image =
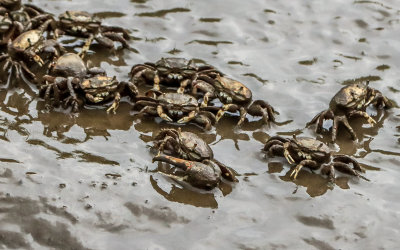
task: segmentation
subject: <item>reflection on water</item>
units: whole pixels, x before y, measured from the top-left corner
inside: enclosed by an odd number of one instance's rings
[[[189,249],[212,248],[275,249],[294,248],[343,249],[354,248],[371,249],[393,249],[399,245],[397,230],[400,219],[398,203],[400,151],[398,63],[400,59],[397,34],[400,22],[400,3],[391,0],[334,2],[304,1],[229,1],[189,1],[129,0],[117,1],[60,1],[36,0],[32,2],[57,15],[67,10],[86,10],[101,18],[105,25],[117,25],[129,28],[132,50],[110,51],[94,43],[88,54],[88,65],[104,67],[109,75],[126,82],[131,66],[139,63],[154,62],[163,57],[182,57],[213,65],[229,76],[244,83],[252,90],[254,99],[264,99],[279,111],[276,124],[265,125],[257,118],[249,116],[241,127],[237,127],[238,113],[227,114],[213,130],[207,132],[195,125],[182,126],[183,130],[198,133],[212,148],[216,158],[238,172],[239,183],[223,183],[214,190],[206,192],[189,187],[161,175],[158,171],[168,167],[150,162],[153,156],[149,149],[154,135],[163,128],[178,128],[157,118],[137,115],[128,99],[123,99],[117,113],[107,115],[104,107],[87,106],[75,115],[61,108],[47,109],[37,94],[37,86],[13,79],[9,83],[4,73],[0,77],[0,138],[3,146],[0,155],[0,243],[3,248],[103,249]],[[315,114],[328,107],[330,99],[344,85],[366,80],[395,103],[395,108],[387,111],[367,109],[377,122],[373,128],[361,119],[352,119],[351,124],[359,139],[353,143],[346,132],[339,133],[337,142],[329,146],[337,152],[355,157],[365,169],[369,182],[338,174],[335,186],[329,186],[325,177],[307,170],[301,171],[296,181],[289,177],[291,168],[284,158],[265,159],[261,152],[264,143],[273,135],[290,136],[294,135],[309,136],[328,142],[327,132],[319,135],[304,126]],[[60,40],[71,51],[78,52],[84,40],[65,36]],[[152,86],[139,86],[143,92]],[[331,128],[328,122],[323,128]]]

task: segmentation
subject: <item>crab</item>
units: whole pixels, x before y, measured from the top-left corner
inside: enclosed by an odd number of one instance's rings
[[[128,32],[124,29],[120,27],[114,26],[107,26],[103,25],[99,19],[95,17],[91,14],[85,11],[66,11],[59,16],[59,20],[57,23],[55,32],[57,37],[58,36],[64,33],[70,35],[80,37],[87,38],[84,47],[82,48],[81,55],[84,55],[89,48],[93,41],[96,40],[100,45],[105,47],[109,49],[115,49],[114,41],[120,42],[124,48],[129,48],[129,45],[127,41],[130,38]]]
[[[121,94],[126,91],[131,98],[134,98],[138,93],[136,86],[129,82],[118,82],[115,77],[110,77],[106,76],[104,70],[97,67],[91,68],[87,68],[81,57],[77,54],[71,53],[67,53],[60,57],[51,65],[50,75],[46,75],[43,77],[45,82],[40,89],[40,94],[46,101],[51,100],[52,94],[57,103],[66,95],[67,96],[64,100],[64,107],[71,105],[74,112],[76,112],[85,100],[95,104],[104,102],[114,98],[113,104],[107,109],[107,112],[113,111],[115,113],[119,105]],[[84,98],[78,97],[78,94],[82,94]]]
[[[4,45],[8,43],[8,40],[12,40],[24,32],[34,29],[38,27],[47,20],[52,19],[52,16],[41,9],[33,5],[26,4],[22,5],[20,0],[16,1],[10,1],[0,0],[0,33],[2,36],[0,43],[0,45]]]
[[[134,108],[137,109],[141,107],[139,114],[149,114],[154,116],[158,116],[164,120],[170,122],[176,121],[179,124],[184,124],[193,121],[203,126],[207,130],[211,129],[211,127],[215,120],[214,114],[210,112],[200,110],[197,99],[191,95],[171,92],[167,93],[163,93],[155,91],[151,91],[149,96],[138,96]]]
[[[193,85],[192,94],[197,94],[197,91],[200,90],[205,93],[201,105],[202,108],[208,108],[215,109],[215,107],[209,107],[208,103],[210,98],[218,98],[223,104],[222,108],[217,108],[218,112],[216,116],[217,123],[223,116],[226,111],[233,112],[240,111],[240,118],[237,124],[239,126],[244,122],[247,113],[254,116],[262,116],[265,123],[268,124],[270,121],[275,122],[274,114],[278,114],[270,104],[265,101],[261,100],[252,101],[252,91],[240,82],[224,76],[216,75],[215,79],[212,79],[208,76],[200,76],[198,81]]]
[[[43,52],[50,51],[55,51],[62,48],[56,43],[47,42],[44,40],[43,33],[47,28],[51,20],[49,20],[44,23],[37,29],[28,31],[23,33],[13,40],[14,41],[8,40],[7,53],[0,55],[0,62],[6,60],[2,70],[6,71],[10,69],[8,68],[14,69],[17,77],[19,79],[23,72],[27,73],[29,77],[36,81],[36,77],[34,73],[30,70],[29,64],[33,61],[40,66],[43,66],[45,62],[42,59],[38,54]]]
[[[186,86],[194,84],[200,76],[205,75],[212,77],[218,74],[222,74],[210,65],[198,65],[192,60],[187,60],[183,58],[162,58],[155,63],[148,62],[143,64],[138,64],[133,66],[130,73],[131,79],[137,84],[143,82],[152,82],[154,90],[159,91],[160,89],[160,82],[168,86],[180,86],[177,91],[179,93],[184,93]]]
[[[176,156],[185,160],[199,161],[208,160],[212,161],[219,166],[224,178],[230,181],[237,181],[236,177],[228,167],[215,159],[212,149],[210,147],[205,141],[195,134],[191,132],[182,132],[180,128],[176,129],[164,129],[159,132],[155,137],[154,148],[158,149],[158,153],[157,156],[160,156],[162,152],[168,151],[170,156]]]
[[[346,86],[339,90],[331,100],[329,109],[321,112],[318,114],[306,125],[307,127],[313,124],[316,124],[316,133],[320,133],[323,127],[324,120],[331,119],[333,120],[332,133],[332,143],[336,140],[339,125],[343,124],[351,136],[352,140],[356,140],[356,134],[348,122],[348,118],[357,117],[364,117],[372,127],[376,122],[366,111],[366,108],[371,104],[375,105],[378,109],[383,107],[388,108],[392,107],[392,105],[388,99],[379,91],[368,86],[369,82],[365,83],[356,83]]]
[[[0,0],[0,11],[15,11],[23,9],[23,10],[27,12],[31,15],[35,15],[36,16],[40,14],[45,13],[42,9],[34,5],[30,4],[22,4],[22,1],[20,0]]]
[[[201,162],[195,161],[191,161],[166,155],[161,155],[153,157],[153,162],[158,161],[168,163],[173,165],[183,170],[184,172],[184,176],[180,176],[173,174],[163,174],[179,182],[186,182],[190,184],[195,187],[203,189],[210,190],[216,187],[221,181],[221,177],[222,173],[219,166],[215,162],[206,159]]]
[[[291,172],[290,177],[296,179],[300,171],[304,166],[312,170],[317,170],[321,168],[321,173],[329,176],[330,183],[334,183],[335,179],[335,170],[337,170],[369,181],[368,179],[362,176],[359,172],[364,172],[364,171],[358,162],[354,159],[346,155],[334,154],[326,144],[318,140],[307,137],[296,137],[295,135],[290,139],[278,136],[274,136],[269,139],[262,150],[272,156],[276,155],[285,157],[289,164],[297,164],[293,171]]]

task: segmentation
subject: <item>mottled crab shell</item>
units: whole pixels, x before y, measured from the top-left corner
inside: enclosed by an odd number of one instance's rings
[[[175,93],[164,93],[158,97],[158,99],[161,103],[170,104],[181,106],[198,106],[198,100],[192,96],[187,94]]]
[[[182,69],[189,68],[193,69],[197,67],[196,66],[192,60],[189,61],[184,58],[162,58],[155,63],[156,67],[163,67],[171,69]]]
[[[93,15],[85,11],[67,11],[61,14],[60,13],[59,19],[62,20],[70,20],[75,22],[82,23],[99,22],[93,16]]]
[[[24,51],[35,44],[39,42],[41,38],[41,32],[38,30],[32,30],[23,33],[13,40],[12,45],[13,49],[20,51]]]
[[[85,80],[80,83],[81,87],[83,90],[88,89],[93,89],[104,88],[108,86],[114,85],[116,83],[115,78],[106,76],[96,76]]]
[[[248,88],[243,84],[240,82],[226,77],[222,77],[218,75],[217,79],[217,83],[219,83],[220,84],[215,87],[221,91],[228,93],[232,98],[232,99],[240,101],[247,101],[251,100],[252,96],[252,93],[249,88]]]
[[[332,99],[332,102],[337,105],[349,108],[358,106],[360,104],[362,105],[365,100],[366,96],[368,92],[368,86],[362,83],[357,83],[341,88]]]
[[[202,139],[200,137],[193,133],[189,132],[181,132],[180,135],[180,139],[184,147],[193,151],[193,153],[200,157],[198,158],[205,159],[212,159],[213,157],[213,152],[209,145]]]
[[[312,138],[306,137],[297,137],[297,138],[292,140],[292,142],[299,146],[301,149],[302,150],[312,151],[316,152],[320,152],[325,154],[329,154],[331,151],[328,146],[324,143],[318,140]]]
[[[62,56],[57,60],[56,64],[53,69],[54,73],[67,77],[69,76],[78,77],[83,77],[86,75],[87,71],[85,64],[81,58],[77,54],[73,53],[67,53]]]

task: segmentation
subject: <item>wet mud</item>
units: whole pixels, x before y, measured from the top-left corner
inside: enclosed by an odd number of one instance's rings
[[[88,57],[92,65],[103,67],[110,76],[116,75],[119,80],[129,80],[128,73],[133,64],[156,61],[162,57],[182,57],[212,64],[227,75],[244,83],[253,91],[253,98],[266,100],[280,112],[276,124],[265,125],[257,118],[248,117],[241,128],[237,128],[238,114],[228,114],[211,132],[194,125],[183,126],[185,130],[197,133],[212,146],[216,158],[237,171],[239,183],[223,183],[213,191],[202,191],[176,182],[160,174],[159,170],[168,171],[167,164],[152,163],[151,137],[162,129],[176,126],[151,117],[140,117],[134,112],[128,99],[124,99],[116,114],[106,114],[106,107],[88,106],[75,115],[60,108],[48,110],[34,85],[16,81],[9,83],[3,75],[0,87],[0,225],[0,248],[55,249],[349,249],[393,249],[399,246],[400,205],[398,191],[400,187],[400,112],[398,108],[400,94],[399,59],[400,2],[393,0],[369,1],[238,1],[169,1],[153,0],[89,1],[65,1],[33,0],[33,4],[58,15],[66,10],[85,10],[96,14],[105,24],[122,26],[130,30],[132,50],[109,51],[95,45],[91,47]],[[266,140],[273,135],[289,136],[293,134],[318,138],[325,142],[329,140],[329,133],[318,135],[304,125],[319,112],[327,108],[333,95],[346,84],[370,79],[370,86],[379,90],[395,103],[395,108],[386,111],[368,108],[367,112],[378,122],[373,128],[362,119],[353,119],[351,123],[359,139],[353,142],[344,130],[330,147],[337,152],[350,155],[357,159],[366,170],[367,181],[339,174],[333,187],[321,175],[305,170],[300,172],[296,180],[290,178],[291,166],[281,157],[267,158],[261,151]],[[69,50],[78,52],[85,41],[66,36],[61,41]],[[331,125],[328,121],[324,126],[327,130]]]

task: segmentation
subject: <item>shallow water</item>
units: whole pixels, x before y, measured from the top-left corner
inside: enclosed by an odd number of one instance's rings
[[[400,173],[399,108],[386,111],[368,109],[378,123],[374,128],[360,120],[351,121],[359,140],[352,143],[346,131],[340,134],[336,145],[331,145],[336,151],[354,156],[367,170],[365,175],[371,182],[340,175],[334,188],[329,189],[325,178],[303,170],[296,181],[289,179],[290,167],[283,158],[265,158],[260,150],[269,136],[299,134],[315,137],[314,131],[303,127],[317,113],[326,108],[333,95],[345,84],[358,79],[371,79],[370,86],[379,90],[391,100],[399,100],[400,82],[398,75],[400,56],[399,30],[400,24],[400,3],[394,0],[378,1],[238,1],[149,1],[145,0],[117,1],[60,1],[40,0],[32,2],[57,15],[66,10],[86,10],[98,14],[107,25],[117,25],[129,28],[134,39],[130,43],[136,52],[122,51],[115,53],[94,46],[89,57],[93,65],[104,67],[109,74],[126,81],[132,65],[171,56],[192,58],[212,64],[226,74],[246,84],[253,92],[255,99],[265,99],[279,111],[278,123],[267,126],[252,118],[239,129],[235,128],[236,116],[223,118],[216,128],[207,133],[192,124],[183,129],[198,132],[211,146],[217,158],[237,171],[239,183],[233,185],[225,184],[210,192],[202,192],[176,183],[157,173],[166,166],[151,163],[152,155],[149,150],[151,136],[162,128],[174,126],[152,119],[135,116],[128,101],[122,103],[116,115],[107,115],[104,109],[88,108],[73,116],[62,109],[46,110],[33,85],[2,86],[0,93],[0,138],[3,146],[0,155],[0,248],[114,249],[203,249],[207,248],[272,249],[393,249],[399,245],[400,204],[398,198]],[[71,46],[80,45],[84,42],[67,37],[62,41]]]

